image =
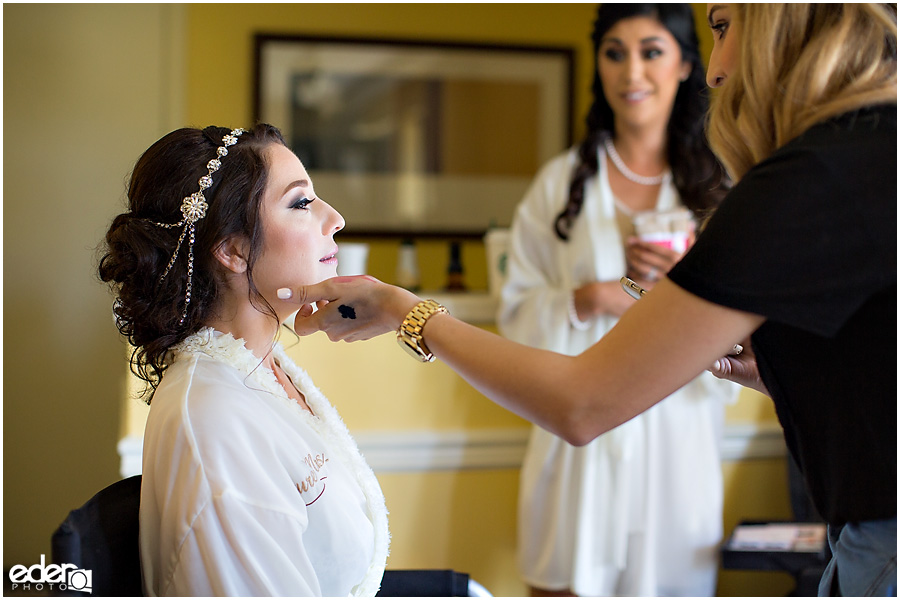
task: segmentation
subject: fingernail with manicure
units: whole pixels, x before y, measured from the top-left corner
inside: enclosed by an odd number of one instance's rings
[[[278,298],[284,300],[292,298],[292,290],[289,288],[279,288],[276,293]]]

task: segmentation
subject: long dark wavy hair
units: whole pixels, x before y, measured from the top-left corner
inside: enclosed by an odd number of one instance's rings
[[[674,183],[685,206],[701,220],[718,204],[727,191],[728,184],[724,170],[709,148],[704,130],[705,117],[709,103],[704,68],[699,53],[699,45],[694,25],[693,11],[689,4],[629,4],[603,3],[599,6],[592,35],[594,58],[593,103],[586,118],[587,134],[578,148],[578,165],[574,171],[570,185],[568,202],[554,223],[555,232],[561,240],[568,241],[571,230],[582,209],[585,181],[598,172],[598,148],[605,136],[613,134],[614,116],[603,89],[598,69],[600,43],[604,35],[620,20],[633,17],[650,17],[658,21],[671,33],[678,43],[684,60],[691,64],[690,75],[679,85],[667,130],[667,160],[672,172]]]
[[[223,281],[222,268],[214,256],[215,247],[231,235],[244,236],[250,244],[246,275],[250,285],[250,299],[257,309],[278,321],[275,311],[254,286],[252,272],[261,248],[262,230],[260,207],[268,176],[264,150],[272,144],[286,145],[279,129],[266,124],[260,124],[240,136],[237,144],[230,147],[220,169],[213,174],[213,185],[203,193],[209,206],[205,217],[197,222],[191,299],[184,322],[180,322],[184,307],[187,278],[187,249],[183,247],[167,276],[160,280],[174,251],[182,228],[163,229],[152,222],[175,223],[182,219],[180,208],[183,199],[199,190],[198,180],[207,173],[207,162],[216,157],[216,150],[231,129],[211,126],[204,129],[184,128],[171,132],[153,144],[137,161],[127,188],[128,210],[114,219],[106,235],[98,270],[100,279],[108,283],[116,294],[114,309],[118,329],[134,348],[131,358],[131,370],[148,384],[148,403],[168,365],[166,356],[170,348],[203,327],[213,314]]]

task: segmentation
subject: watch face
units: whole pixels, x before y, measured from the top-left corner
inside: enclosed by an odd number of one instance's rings
[[[434,354],[426,355],[402,335],[398,335],[397,338],[399,344],[405,351],[418,360],[422,362],[432,362],[434,359]]]

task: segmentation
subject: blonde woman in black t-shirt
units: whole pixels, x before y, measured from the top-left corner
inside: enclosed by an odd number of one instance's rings
[[[425,359],[437,356],[492,400],[575,444],[582,444],[641,413],[707,369],[773,397],[789,449],[800,466],[813,502],[827,522],[834,557],[821,583],[820,594],[883,595],[896,594],[896,556],[897,164],[896,95],[897,41],[895,4],[714,4],[707,8],[715,43],[707,79],[719,91],[710,115],[710,141],[736,183],[687,255],[595,345],[573,358],[520,345],[459,321],[407,291],[365,277],[336,279],[281,292],[302,306],[294,325],[302,335],[324,329],[332,340],[362,340],[393,330],[409,351]],[[356,319],[341,318],[339,306],[353,307]],[[727,356],[738,341],[746,348],[739,357]],[[330,300],[313,315],[309,302]]]

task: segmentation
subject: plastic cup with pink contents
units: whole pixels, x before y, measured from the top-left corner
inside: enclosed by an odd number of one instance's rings
[[[636,213],[633,217],[633,223],[637,237],[643,241],[651,243],[682,253],[686,251],[693,237],[696,227],[691,211],[686,209],[676,209],[664,211],[645,211]]]

